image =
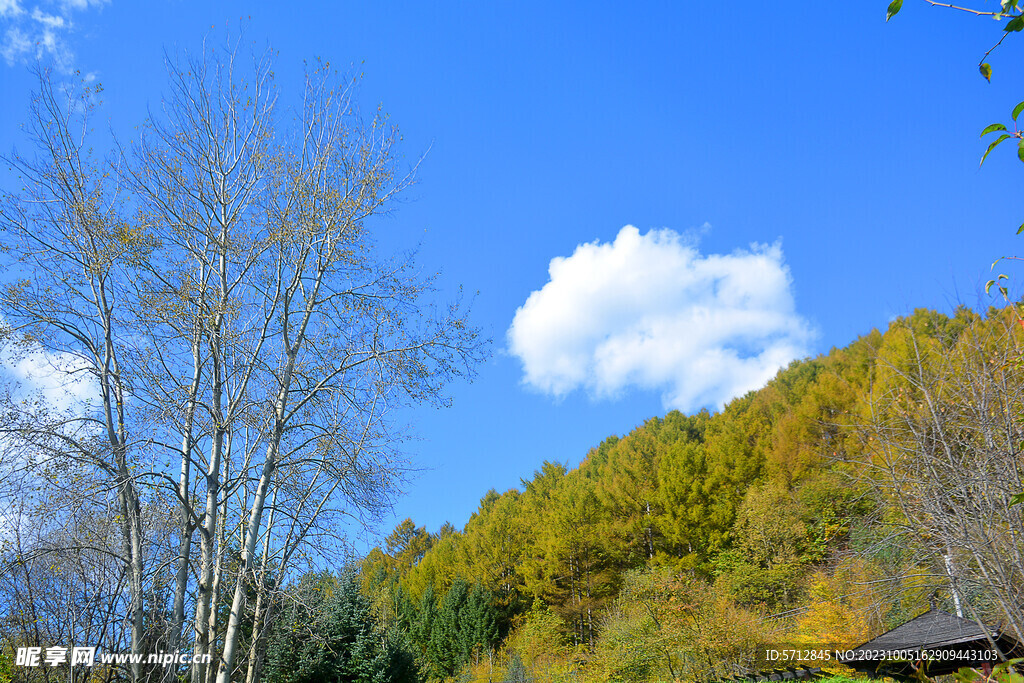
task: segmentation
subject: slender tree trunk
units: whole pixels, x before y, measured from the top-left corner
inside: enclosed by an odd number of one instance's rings
[[[194,654],[200,659],[210,652],[211,634],[209,628],[210,612],[216,607],[212,603],[213,597],[214,569],[214,553],[217,548],[216,538],[219,504],[219,485],[217,479],[220,468],[220,446],[215,439],[207,475],[207,493],[206,510],[201,531],[199,592],[194,626],[195,638]],[[205,679],[204,672],[205,664],[198,663],[193,670],[193,683],[202,683]]]
[[[652,560],[654,556],[653,539],[653,535],[651,525],[651,509],[650,502],[646,501],[646,515],[648,523],[645,527],[645,534],[648,553],[648,559]]]
[[[215,611],[216,605],[212,604],[213,598],[214,567],[213,554],[216,544],[216,531],[219,507],[221,461],[224,448],[225,434],[222,405],[223,397],[223,383],[220,351],[214,338],[211,342],[213,354],[212,359],[212,380],[211,417],[213,421],[213,435],[210,458],[206,476],[206,505],[201,537],[201,551],[199,589],[194,629],[196,634],[194,653],[199,660],[211,653],[211,644],[214,635],[209,626],[211,610]],[[193,683],[203,683],[206,678],[206,664],[201,661],[193,667]]]
[[[951,594],[954,604],[956,615],[962,618],[963,614],[961,604],[959,591],[956,585],[956,580],[951,553],[947,552],[944,557],[944,562],[947,575],[950,585]]]
[[[272,619],[274,602],[271,595],[268,599],[264,599],[266,592],[265,587],[271,539],[270,535],[274,526],[278,489],[275,485],[271,505],[271,511],[268,520],[257,586],[257,599],[254,614],[254,624],[253,635],[250,647],[246,679],[246,683],[254,683],[258,681],[263,659],[265,652],[264,648],[267,632]],[[274,582],[276,587],[280,580],[279,576]]]
[[[131,641],[132,655],[142,655],[145,625],[143,593],[144,572],[141,507],[128,460],[127,437],[122,379],[115,351],[111,309],[107,301],[105,289],[101,280],[97,288],[98,298],[104,326],[104,346],[101,378],[109,441],[113,449],[118,478],[117,487],[122,516],[129,570]],[[142,661],[132,661],[131,668],[133,680],[138,682],[142,677]]]
[[[195,528],[191,500],[191,463],[193,452],[193,428],[196,403],[201,376],[200,359],[199,334],[198,325],[194,333],[192,345],[193,365],[193,377],[184,422],[181,451],[181,463],[178,490],[180,513],[180,538],[172,617],[172,624],[168,651],[175,652],[179,651],[184,629],[185,613],[185,599],[188,588],[189,566],[191,557],[192,537]],[[172,683],[176,673],[175,667],[165,667],[165,683]]]
[[[207,625],[207,631],[210,635],[210,654],[217,652],[216,641],[219,618],[218,606],[221,599],[221,588],[223,584],[223,569],[225,550],[225,541],[228,510],[228,500],[225,496],[218,515],[211,596],[211,605]],[[221,482],[227,482],[230,460],[231,440],[229,434],[227,457],[224,457]],[[207,683],[213,683],[217,668],[212,666],[205,666],[205,679]]]
[[[245,587],[245,580],[252,570],[252,561],[259,532],[267,494],[276,469],[278,449],[282,435],[281,424],[278,420],[268,451],[245,531],[245,544],[242,549],[241,566],[236,582],[227,626],[225,630],[223,652],[218,670],[217,683],[230,683],[237,649],[239,630],[246,602]],[[286,392],[283,388],[278,407],[278,417],[283,413],[283,403]]]

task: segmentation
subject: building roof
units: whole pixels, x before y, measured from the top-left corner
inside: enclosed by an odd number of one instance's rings
[[[1000,635],[997,629],[990,629],[988,633],[975,622],[933,608],[918,617],[859,646],[854,650],[881,650],[896,651],[900,650],[941,647],[979,640],[986,640],[990,635],[995,641]]]
[[[977,667],[984,664],[993,664],[1010,653],[1019,654],[1022,646],[1014,638],[993,628],[933,608],[916,618],[859,646],[842,658],[843,663],[874,678],[879,675],[890,676],[899,680],[914,680],[914,671],[923,666],[930,675],[943,675],[965,667]],[[932,654],[931,662],[909,661],[901,658],[920,650],[933,651],[946,650],[945,656]],[[993,640],[999,649],[998,653],[991,648]]]

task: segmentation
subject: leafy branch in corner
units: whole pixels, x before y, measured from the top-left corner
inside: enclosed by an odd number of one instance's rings
[[[969,13],[978,16],[992,17],[997,20],[1008,20],[1003,29],[1003,34],[999,39],[983,56],[979,63],[979,70],[981,74],[987,81],[991,81],[992,69],[987,60],[990,54],[999,47],[1009,34],[1024,30],[1024,12],[1019,5],[1020,0],[1000,0],[1000,10],[983,10],[930,0],[923,0],[932,6],[948,8]],[[904,0],[892,0],[887,8],[886,21],[891,20],[902,8]]]
[[[983,164],[988,156],[997,146],[1010,139],[1017,139],[1017,154],[1020,161],[1024,164],[1024,133],[1018,125],[1018,118],[1024,110],[1024,100],[1013,108],[1011,115],[1013,130],[1001,123],[993,123],[984,128],[981,134],[981,138],[994,133],[1001,134],[989,144],[980,161],[979,166]],[[1005,300],[1009,302],[1008,289],[1000,283],[1009,277],[1004,274],[999,274],[996,279],[990,280],[986,283],[985,290],[987,295],[993,286],[997,286],[998,290]],[[1001,260],[1021,260],[1017,257],[1002,257],[992,264],[993,269]],[[1024,232],[1024,222],[1018,227],[1017,234]]]

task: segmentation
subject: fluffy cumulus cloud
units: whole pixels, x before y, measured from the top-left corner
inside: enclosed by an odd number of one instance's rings
[[[517,311],[507,334],[508,349],[523,362],[525,384],[559,398],[581,387],[597,398],[612,397],[629,388],[662,391],[664,406],[690,412],[704,406],[721,407],[726,401],[763,385],[789,362],[806,354],[815,332],[795,311],[790,278],[780,245],[756,245],[728,254],[701,255],[694,240],[670,230],[654,230],[642,235],[634,226],[625,226],[613,242],[580,244],[571,256],[551,259],[548,283],[533,293]]]
[[[0,54],[9,65],[32,59],[50,59],[57,68],[67,71],[71,69],[73,55],[67,44],[66,34],[73,29],[73,13],[103,6],[110,0],[61,0],[26,4],[21,0],[0,0],[0,26],[3,30]]]

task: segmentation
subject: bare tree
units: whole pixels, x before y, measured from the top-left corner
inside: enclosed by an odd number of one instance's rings
[[[24,184],[19,194],[5,194],[0,202],[0,220],[8,281],[0,300],[7,326],[3,337],[20,344],[22,351],[43,354],[54,362],[56,375],[87,375],[98,401],[56,411],[43,404],[6,400],[7,421],[0,431],[28,447],[29,463],[54,470],[68,465],[87,468],[90,476],[105,482],[102,490],[116,492],[115,518],[121,535],[121,556],[127,570],[132,651],[141,650],[143,640],[144,546],[142,513],[143,501],[136,472],[136,445],[130,432],[128,410],[129,376],[122,364],[124,326],[120,306],[124,290],[123,268],[131,262],[146,259],[144,243],[131,238],[130,227],[120,218],[120,189],[89,151],[89,127],[97,92],[87,87],[67,90],[63,100],[40,72],[42,87],[32,104],[30,132],[40,154],[34,162],[16,155],[5,158]]]
[[[42,73],[33,136],[44,153],[39,160],[9,159],[27,180],[26,189],[5,196],[0,215],[7,264],[19,277],[0,298],[8,346],[72,359],[64,372],[87,375],[99,399],[39,419],[10,395],[4,406],[11,417],[3,438],[81,468],[119,498],[111,518],[125,538],[119,556],[127,576],[132,652],[140,653],[147,642],[172,651],[191,641],[194,655],[214,655],[217,667],[192,666],[194,683],[259,678],[263,626],[271,621],[275,592],[296,563],[328,560],[344,541],[343,520],[371,521],[389,506],[401,482],[403,462],[395,448],[394,410],[409,403],[441,403],[446,382],[471,371],[486,349],[461,304],[434,308],[432,279],[422,277],[409,256],[391,260],[378,255],[373,238],[374,220],[412,180],[412,171],[400,171],[393,150],[398,135],[380,112],[365,122],[352,100],[355,83],[319,64],[307,73],[300,106],[280,111],[268,52],[246,62],[229,46],[168,63],[170,91],[136,143],[118,150],[110,166],[87,163],[88,117],[96,107],[94,91],[59,104],[54,84]],[[166,620],[144,619],[145,595],[155,596],[157,584],[169,584],[169,614]],[[175,676],[173,669],[156,675],[136,665],[131,677]],[[247,649],[242,636],[247,619],[253,626]],[[192,613],[191,634],[185,634],[186,614]]]
[[[1024,488],[1022,446],[1024,442],[1024,373],[1020,325],[1010,309],[957,331],[955,338],[940,339],[915,333],[911,327],[890,331],[879,355],[867,422],[860,430],[865,456],[861,464],[878,497],[900,513],[887,519],[907,547],[921,550],[920,560],[933,568],[937,587],[947,589],[956,608],[975,620],[996,619],[1024,642],[1024,519],[1014,497]]]

